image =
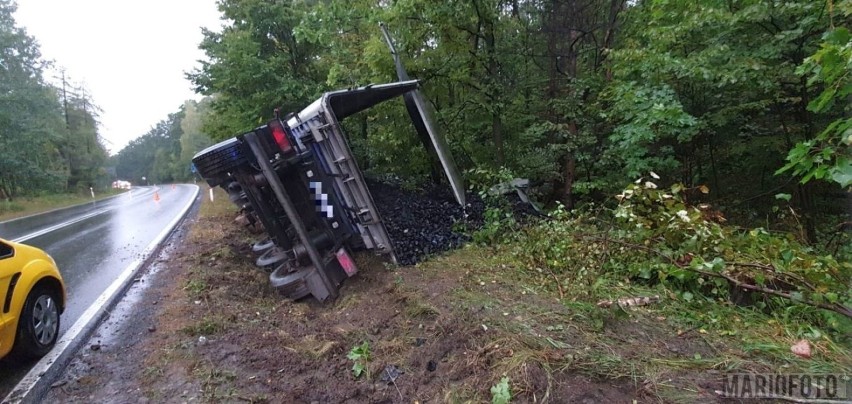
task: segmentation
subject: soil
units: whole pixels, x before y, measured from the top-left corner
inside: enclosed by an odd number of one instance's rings
[[[601,379],[599,371],[583,372],[583,363],[594,344],[564,321],[576,314],[550,298],[520,291],[511,280],[476,272],[462,263],[450,268],[440,259],[428,266],[392,268],[373,257],[361,256],[357,259],[361,273],[346,281],[337,300],[323,304],[310,300],[289,302],[267,286],[266,274],[252,265],[251,242],[260,238],[220,216],[187,221],[157,259],[59,377],[43,401],[75,403],[110,402],[134,403],[163,402],[377,403],[492,402],[492,388],[504,375],[511,379],[513,402],[542,402],[619,403],[660,401],[642,384],[625,375]],[[644,346],[664,357],[713,356],[712,350],[699,339],[681,338],[651,322],[607,319],[600,336],[621,341],[619,356],[628,357]],[[364,374],[354,376],[350,349],[366,341],[370,351]],[[526,341],[521,331],[550,338],[549,347]],[[561,370],[553,364],[574,364]]]

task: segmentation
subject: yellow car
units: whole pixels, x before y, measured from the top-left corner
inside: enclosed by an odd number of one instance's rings
[[[54,260],[46,253],[38,248],[0,239],[0,358],[10,355],[17,358],[28,359],[41,357],[48,353],[55,344],[59,333],[60,315],[64,311],[66,294],[64,283]]]

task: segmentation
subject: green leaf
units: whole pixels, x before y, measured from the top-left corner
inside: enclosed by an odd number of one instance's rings
[[[844,27],[838,27],[833,30],[829,31],[825,34],[824,39],[827,42],[842,46],[847,45],[852,37],[852,35],[848,29]]]
[[[503,377],[499,383],[491,387],[490,391],[492,395],[492,404],[508,404],[511,400],[512,396],[509,384],[509,377]]]
[[[833,181],[838,183],[841,187],[845,188],[852,185],[852,159],[846,159],[845,164],[838,164],[832,169],[831,174],[831,178]]]
[[[364,364],[360,362],[356,362],[352,368],[353,374],[357,379],[362,374],[365,369],[365,365]]]
[[[775,195],[775,198],[779,200],[790,201],[791,199],[791,194],[784,193],[780,193]]]
[[[684,291],[682,294],[682,298],[688,302],[690,302],[692,301],[694,297],[692,293],[687,291]]]

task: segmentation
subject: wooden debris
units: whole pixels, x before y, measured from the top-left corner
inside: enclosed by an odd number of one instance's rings
[[[636,307],[643,306],[658,302],[660,301],[660,295],[653,295],[655,296],[636,297],[632,297],[620,298],[616,300],[603,300],[598,302],[596,306],[603,308],[608,308],[615,304],[622,308]]]

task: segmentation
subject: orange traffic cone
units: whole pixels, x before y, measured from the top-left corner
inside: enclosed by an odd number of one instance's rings
[[[160,197],[158,191],[155,191],[153,198],[155,202],[159,202],[160,201]]]

